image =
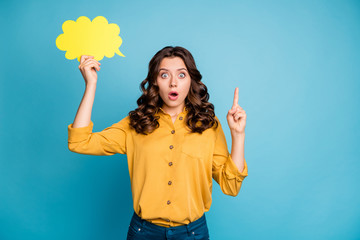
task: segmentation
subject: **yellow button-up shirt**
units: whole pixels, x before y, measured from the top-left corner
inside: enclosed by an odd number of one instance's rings
[[[217,130],[214,126],[201,133],[191,133],[186,126],[185,119],[187,112],[185,108],[177,117],[174,123],[170,115],[161,109],[155,115],[160,116],[159,121],[160,126],[148,135],[139,134],[133,129],[129,127],[130,118],[127,116],[118,122],[100,132],[92,132],[93,121],[87,127],[73,128],[72,124],[68,125],[68,147],[73,152],[91,155],[113,155],[118,153],[127,155],[128,167],[130,177],[134,210],[138,216],[154,224],[166,227],[178,226],[190,223],[200,218],[205,212],[209,211],[212,201],[212,178],[219,184],[223,193],[234,197],[239,193],[242,182],[248,174],[246,160],[242,173],[235,165],[228,150],[225,136],[220,121]]]

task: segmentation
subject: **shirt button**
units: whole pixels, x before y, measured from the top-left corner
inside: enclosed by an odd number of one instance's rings
[[[169,180],[168,185],[171,185],[172,183],[172,181],[170,181]]]
[[[171,162],[169,162],[169,166],[172,166],[174,164]]]
[[[172,130],[171,133],[174,134],[175,132],[175,130]]]
[[[179,120],[183,120],[183,119],[182,115],[180,118],[179,116]]]
[[[171,202],[169,199],[167,202],[168,205],[172,203]]]
[[[170,220],[168,219],[165,220],[168,222],[170,222]]]
[[[173,145],[170,145],[169,148],[172,149],[173,149]]]

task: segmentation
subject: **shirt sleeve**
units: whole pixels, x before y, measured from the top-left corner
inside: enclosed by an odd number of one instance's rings
[[[219,184],[221,189],[224,194],[232,196],[237,196],[240,190],[243,181],[246,176],[248,176],[248,170],[246,161],[244,159],[244,168],[241,173],[233,161],[228,151],[226,140],[220,121],[218,121],[219,124],[216,130],[216,137],[214,151],[213,155],[212,170],[212,176],[215,181]]]
[[[126,128],[124,124],[125,123],[124,119],[117,123],[116,123],[111,126],[106,128],[100,132],[92,132],[93,127],[93,123],[91,120],[88,126],[76,128],[72,128],[72,124],[68,125],[68,147],[70,151],[77,153],[91,155],[113,155],[117,153],[126,154]]]

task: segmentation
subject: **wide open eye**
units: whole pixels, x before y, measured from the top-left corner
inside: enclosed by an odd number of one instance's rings
[[[168,74],[166,73],[162,73],[161,76],[163,78],[167,78],[168,76]]]
[[[183,77],[184,79],[185,75],[184,73],[180,73],[179,75],[182,79]]]

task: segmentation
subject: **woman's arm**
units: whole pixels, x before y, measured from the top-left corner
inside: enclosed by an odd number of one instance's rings
[[[91,114],[95,96],[97,81],[97,75],[96,70],[100,71],[100,63],[95,60],[93,56],[82,55],[80,61],[79,68],[82,74],[85,81],[86,86],[84,94],[82,100],[78,109],[72,126],[75,128],[84,127],[89,126],[91,119]]]
[[[246,118],[246,114],[242,107],[238,106],[238,88],[235,89],[233,104],[232,109],[228,111],[227,118],[228,123],[231,133],[232,141],[232,145],[231,156],[235,164],[241,173],[244,168],[244,150],[245,134]]]
[[[235,164],[241,173],[244,169],[244,148],[245,136],[245,132],[244,134],[238,135],[232,135],[232,141],[231,156]]]
[[[91,120],[91,117],[92,109],[94,101],[96,89],[96,84],[87,84],[86,87],[84,94],[76,114],[73,124],[73,128],[85,127],[89,125]]]
[[[116,123],[100,132],[92,133],[93,123],[91,120],[91,114],[95,96],[97,80],[97,75],[96,70],[100,70],[99,63],[91,56],[82,55],[81,58],[79,68],[84,78],[86,85],[85,92],[75,117],[73,124],[68,124],[68,146],[69,150],[76,153],[92,155],[112,155],[116,153],[126,154],[126,131],[127,129],[126,118],[117,123]]]
[[[248,174],[246,161],[244,158],[244,167],[242,171],[240,171],[229,153],[226,140],[225,135],[220,122],[216,116],[216,118],[219,124],[216,130],[216,138],[214,148],[212,166],[212,175],[214,179],[220,186],[223,193],[227,195],[233,196],[237,196],[241,188],[242,182]],[[233,152],[234,158],[236,154],[233,150]]]

